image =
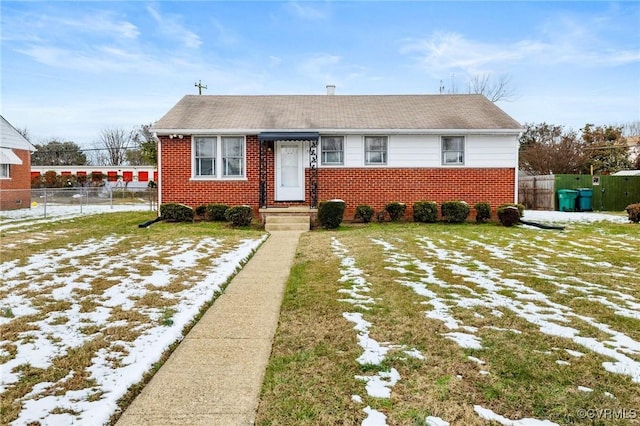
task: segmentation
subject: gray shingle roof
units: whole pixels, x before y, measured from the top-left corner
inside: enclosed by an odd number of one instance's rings
[[[186,95],[152,127],[160,133],[176,130],[212,130],[253,129],[260,131],[275,129],[307,130],[350,129],[492,129],[500,130],[519,129],[521,125],[482,95],[266,95],[244,96]]]

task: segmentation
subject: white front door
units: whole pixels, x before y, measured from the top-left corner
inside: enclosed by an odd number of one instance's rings
[[[275,201],[304,201],[304,174],[303,151],[303,141],[276,141],[276,182]]]

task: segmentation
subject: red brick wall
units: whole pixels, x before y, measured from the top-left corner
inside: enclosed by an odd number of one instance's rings
[[[29,208],[31,203],[31,197],[30,152],[27,150],[20,150],[14,149],[13,151],[22,161],[23,165],[18,165],[14,164],[10,165],[10,179],[0,179],[0,210],[9,210],[21,208]]]
[[[368,204],[377,211],[382,210],[385,204],[395,201],[405,203],[407,207],[407,215],[411,217],[413,203],[417,201],[434,201],[440,204],[447,201],[465,201],[471,206],[478,202],[487,202],[494,208],[503,203],[514,201],[515,169],[501,168],[492,169],[478,168],[406,168],[402,169],[390,168],[320,168],[319,173],[319,200],[342,199],[347,203],[346,219],[352,218],[355,208],[358,204]]]
[[[258,166],[259,146],[257,136],[246,136],[246,180],[227,180],[221,179],[213,181],[191,180],[191,147],[191,137],[185,135],[183,139],[161,137],[161,179],[162,203],[174,202],[181,203],[194,207],[208,203],[224,203],[230,205],[251,205],[257,209],[259,202],[259,171]]]
[[[434,201],[439,204],[446,201],[464,200],[472,206],[475,202],[488,202],[494,208],[500,204],[514,201],[515,169],[511,168],[490,169],[478,168],[320,168],[318,172],[319,188],[319,201],[337,198],[342,199],[348,204],[344,219],[352,219],[357,204],[369,204],[377,211],[382,210],[385,204],[394,201],[406,203],[408,218],[412,215],[411,205],[417,201]],[[233,205],[247,204],[258,210],[259,196],[259,174],[258,165],[259,145],[257,136],[247,136],[246,180],[191,181],[191,138],[187,135],[182,139],[171,139],[162,136],[161,150],[162,154],[162,203],[177,202],[194,207],[203,204],[217,202]],[[267,194],[269,207],[278,206],[300,205],[300,203],[274,203],[274,153],[271,149],[268,154]],[[304,205],[309,205],[307,188],[307,201]]]

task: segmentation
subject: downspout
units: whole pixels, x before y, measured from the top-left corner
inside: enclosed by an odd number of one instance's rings
[[[160,206],[162,202],[162,190],[161,186],[162,178],[162,170],[161,163],[162,165],[161,145],[161,141],[156,132],[154,132],[152,136],[155,141],[156,141],[157,145],[157,163],[158,181],[156,182],[157,186],[157,213],[160,217]]]
[[[515,139],[516,148],[515,153],[515,180],[514,178],[515,185],[514,192],[515,196],[514,203],[518,205],[519,197],[519,142],[520,138],[524,132],[520,132]]]

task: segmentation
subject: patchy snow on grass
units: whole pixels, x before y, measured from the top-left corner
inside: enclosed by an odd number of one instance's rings
[[[148,211],[150,214],[155,212],[149,204],[139,203],[140,204],[86,205],[47,205],[45,218],[45,209],[43,205],[26,209],[21,209],[5,211],[0,212],[0,232],[9,233],[19,232],[23,229],[32,227],[36,225],[71,219],[83,216],[107,213],[137,211]]]
[[[0,273],[4,278],[3,295],[0,299],[0,306],[11,310],[14,318],[0,317],[0,324],[8,324],[30,315],[29,330],[20,332],[14,340],[0,340],[3,359],[0,369],[0,394],[11,390],[23,379],[24,367],[48,370],[57,368],[56,363],[71,352],[94,346],[98,348],[87,363],[56,381],[36,384],[30,392],[20,399],[22,411],[12,424],[21,425],[39,421],[42,425],[105,424],[117,408],[117,402],[131,385],[139,382],[172,344],[182,338],[182,330],[216,294],[241,265],[261,243],[261,239],[245,240],[228,247],[221,240],[210,237],[195,241],[185,239],[170,245],[156,246],[150,243],[126,251],[128,236],[110,236],[103,239],[90,239],[78,244],[33,254],[25,262],[11,261],[0,263]],[[74,390],[62,390],[79,374],[85,374],[86,387]],[[164,300],[157,306],[140,302],[151,296]],[[145,266],[144,273],[139,270],[140,264]],[[14,348],[11,356],[6,348]]]
[[[517,420],[511,420],[504,417],[495,413],[491,410],[475,404],[474,408],[475,412],[482,418],[486,420],[496,422],[502,425],[507,426],[559,426],[558,424],[547,420],[540,420],[528,418]]]

